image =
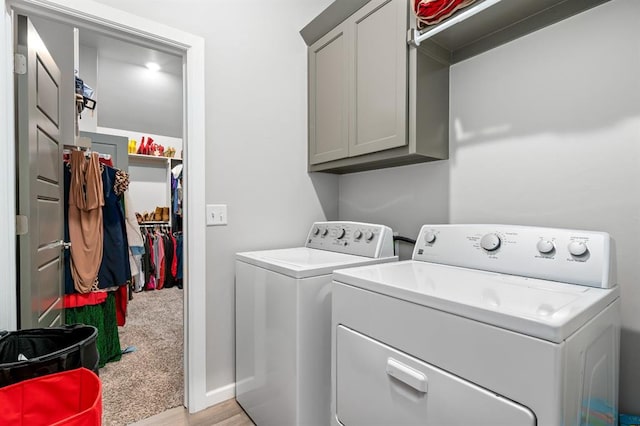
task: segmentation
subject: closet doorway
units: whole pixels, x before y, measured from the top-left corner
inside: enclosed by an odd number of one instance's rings
[[[0,22],[0,59],[6,71],[13,59],[12,44],[12,24],[10,10],[77,27],[97,31],[103,35],[116,37],[139,46],[154,47],[181,55],[183,62],[185,96],[183,122],[184,145],[184,232],[185,273],[184,330],[185,344],[184,353],[185,374],[184,403],[192,413],[208,405],[206,398],[205,355],[205,326],[194,319],[204,317],[205,283],[204,269],[205,261],[205,241],[201,232],[189,232],[189,230],[204,229],[204,199],[189,194],[204,194],[204,159],[201,154],[204,150],[204,95],[199,88],[203,87],[204,75],[204,52],[202,39],[147,21],[141,22],[137,17],[89,2],[80,2],[73,8],[56,1],[41,2],[36,0],[11,2]],[[7,100],[1,107],[9,113],[0,115],[0,128],[5,129],[9,140],[13,139],[12,123],[13,111],[11,78],[7,78],[0,86],[0,98]],[[16,271],[15,261],[16,257],[12,234],[16,227],[9,225],[9,234],[2,237],[8,248],[0,266],[9,272]],[[10,283],[2,286],[0,293],[8,295],[3,304],[7,318],[16,317],[16,298]],[[0,192],[0,202],[3,206],[5,223],[14,223],[12,212],[16,193]],[[14,188],[16,164],[13,155],[6,155],[1,161],[9,173],[8,188]],[[6,6],[5,1],[0,1],[2,6]],[[2,72],[1,77],[10,77]]]
[[[106,425],[124,425],[149,417],[182,404],[184,396],[183,361],[183,308],[184,304],[183,247],[183,148],[182,109],[183,92],[182,57],[137,45],[84,29],[78,31],[79,76],[95,93],[96,109],[83,109],[79,123],[80,136],[91,140],[91,149],[95,152],[113,152],[117,157],[116,167],[127,172],[129,177],[128,188],[123,200],[127,214],[127,230],[132,259],[132,280],[126,318],[118,322],[118,338],[123,354],[105,349],[106,353],[115,357],[101,368],[100,375],[103,385],[103,415]],[[155,395],[151,398],[141,398],[140,395]]]

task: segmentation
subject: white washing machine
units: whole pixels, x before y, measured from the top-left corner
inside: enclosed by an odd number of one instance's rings
[[[350,222],[321,222],[313,224],[303,247],[240,253],[236,257],[236,399],[255,423],[260,426],[277,425],[328,425],[330,421],[331,280],[333,271],[338,268],[395,261],[392,230],[384,225]]]
[[[616,285],[613,243],[608,234],[587,231],[496,225],[437,225],[422,227],[411,261],[339,270],[334,273],[332,335],[332,423],[340,425],[445,425],[540,426],[617,424],[620,311],[619,291]]]

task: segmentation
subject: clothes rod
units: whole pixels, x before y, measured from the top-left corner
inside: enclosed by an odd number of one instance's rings
[[[502,1],[503,0],[485,0],[475,5],[464,9],[457,14],[441,23],[426,29],[421,32],[414,28],[408,30],[407,41],[410,46],[418,47],[422,41],[426,40],[447,29],[489,8]]]

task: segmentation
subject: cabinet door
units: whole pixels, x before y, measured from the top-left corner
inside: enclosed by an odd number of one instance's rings
[[[535,416],[528,408],[486,389],[341,325],[336,328],[336,373],[334,394],[336,398],[336,417],[342,425],[416,425],[431,426],[454,425],[495,426],[533,426],[537,425]]]
[[[407,49],[406,36],[408,7],[406,0],[373,0],[353,15],[347,22],[353,32],[353,56],[351,62],[351,112],[349,157],[405,145],[407,141],[406,135],[407,105]]]
[[[348,47],[347,37],[344,30],[345,26],[341,25],[330,32],[309,48],[309,164],[316,164],[347,157],[348,153],[348,96],[349,92],[347,79],[348,71],[347,51]]]

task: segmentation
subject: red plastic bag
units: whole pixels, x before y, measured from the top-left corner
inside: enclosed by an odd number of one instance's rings
[[[96,374],[86,368],[79,368],[23,381],[0,389],[0,425],[25,426],[97,426],[101,424],[102,410],[102,383]]]

